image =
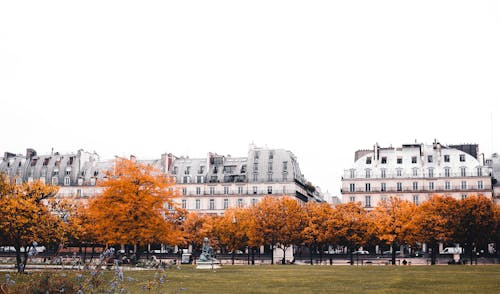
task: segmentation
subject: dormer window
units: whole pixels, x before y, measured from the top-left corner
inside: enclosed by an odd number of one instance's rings
[[[366,157],[366,164],[371,164],[372,160],[372,158],[370,157]]]

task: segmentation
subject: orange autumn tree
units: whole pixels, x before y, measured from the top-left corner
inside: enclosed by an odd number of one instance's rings
[[[350,257],[351,266],[354,262],[352,253],[356,247],[365,245],[370,236],[370,223],[367,216],[367,212],[363,208],[359,202],[350,202],[348,203],[338,205],[333,208],[332,213],[327,223],[328,231],[327,230],[328,237],[334,244],[347,247]]]
[[[236,251],[245,247],[248,243],[247,231],[249,226],[249,220],[251,216],[248,209],[238,208],[232,208],[225,210],[224,215],[213,219],[214,221],[212,231],[213,236],[218,242],[219,246],[227,251],[231,252],[232,264],[234,264],[235,254]]]
[[[189,212],[186,216],[181,226],[182,236],[182,241],[180,245],[185,246],[192,245],[192,252],[201,252],[204,237],[210,237],[212,232],[213,224],[213,220],[211,216],[207,215],[198,214],[193,212]],[[211,242],[211,246],[214,246],[214,240],[210,240]]]
[[[397,246],[405,244],[410,244],[416,241],[415,240],[417,229],[414,217],[416,211],[416,207],[413,203],[394,197],[390,197],[388,200],[382,201],[379,204],[371,213],[371,217],[375,231],[375,233],[379,239],[391,245],[392,253],[391,262],[394,266],[395,263],[395,257]]]
[[[333,212],[331,206],[327,203],[319,203],[309,202],[303,207],[305,224],[302,231],[303,243],[305,245],[309,248],[310,254],[310,263],[313,264],[313,251],[318,251],[322,254],[324,247],[331,241],[328,232],[328,223]]]
[[[455,238],[458,243],[463,244],[470,257],[470,263],[473,264],[474,254],[474,250],[485,245],[494,239],[493,233],[495,232],[496,227],[495,210],[494,203],[489,199],[483,196],[470,196],[459,201],[459,205],[458,212],[455,216],[458,222],[456,231],[455,232]]]
[[[415,223],[418,224],[417,229],[418,240],[427,243],[431,249],[431,265],[436,265],[436,256],[438,252],[439,243],[451,242],[457,226],[458,201],[452,197],[448,196],[432,196],[429,200],[422,203],[417,209],[417,213],[415,217]]]
[[[155,242],[161,242],[168,239],[169,235],[173,234],[175,230],[174,226],[165,219],[165,215],[170,212],[165,208],[167,204],[174,206],[173,199],[175,195],[173,191],[174,179],[161,173],[153,167],[139,163],[134,160],[120,159],[115,160],[115,168],[107,172],[106,179],[99,185],[104,188],[102,194],[89,201],[89,215],[95,225],[94,230],[98,240],[108,245],[115,244],[132,244],[136,247]]]
[[[277,198],[266,196],[258,204],[251,208],[253,217],[248,231],[249,237],[249,242],[254,246],[269,245],[271,250],[271,263],[274,264],[274,249],[277,247],[283,250],[283,256],[282,263],[285,263],[285,258],[286,250],[292,245],[301,243],[301,237],[302,228],[304,224],[302,216],[302,210],[299,203],[295,200],[286,196]]]
[[[16,250],[16,267],[18,272],[24,272],[30,253],[34,252],[33,244],[48,244],[51,242],[58,242],[63,238],[65,230],[63,222],[55,215],[51,214],[44,201],[57,193],[58,187],[46,185],[39,181],[27,183],[23,183],[19,185],[10,182],[8,178],[0,173],[0,243],[12,245]]]

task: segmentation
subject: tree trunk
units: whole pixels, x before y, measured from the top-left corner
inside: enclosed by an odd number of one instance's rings
[[[286,260],[285,259],[287,247],[285,246],[284,245],[282,249],[283,251],[283,256],[281,264],[282,262],[282,264],[286,264]]]
[[[392,252],[391,255],[391,264],[394,265],[396,264],[396,255],[397,245],[394,241],[391,245]]]
[[[436,259],[438,247],[438,244],[434,242],[430,244],[431,246],[431,265],[435,265],[436,263]]]
[[[235,250],[233,250],[231,254],[232,265],[234,265],[235,259]]]
[[[353,252],[352,248],[348,247],[348,251],[350,255],[350,264],[353,265],[354,265],[354,261]]]
[[[255,248],[253,247],[251,247],[252,253],[251,264],[254,265],[255,263]]]
[[[310,253],[310,264],[313,265],[313,246],[311,246],[309,247]]]
[[[271,263],[273,266],[274,262],[274,245],[270,245],[271,251]]]
[[[470,259],[470,265],[473,265],[474,253],[473,248],[475,247],[471,245],[473,244],[469,245],[470,249],[469,247]]]

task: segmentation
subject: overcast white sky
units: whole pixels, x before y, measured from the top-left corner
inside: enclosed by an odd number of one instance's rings
[[[436,138],[444,144],[479,142],[482,153],[500,152],[500,1],[235,1],[0,1],[0,120],[2,133],[0,152],[24,153],[27,147],[35,148],[39,153],[75,151],[81,148],[99,153],[103,159],[132,154],[142,158],[157,158],[164,152],[203,158],[209,151],[246,157],[249,143],[291,150],[297,157],[303,173],[313,184],[338,195],[342,170],[351,167],[356,149],[371,148],[376,141],[382,146],[419,142],[430,143]]]

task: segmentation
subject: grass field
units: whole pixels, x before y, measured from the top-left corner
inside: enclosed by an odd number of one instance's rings
[[[361,266],[308,266],[286,265],[267,266],[226,266],[215,271],[209,270],[197,270],[190,266],[185,266],[180,269],[170,269],[165,271],[166,277],[165,283],[161,284],[152,282],[155,276],[155,271],[125,271],[123,286],[127,293],[331,293],[335,292],[342,293],[500,293],[500,265],[478,266]],[[17,285],[24,283],[30,275],[23,275],[19,276],[11,274]],[[114,274],[113,270],[106,272],[105,277],[104,289],[109,289],[109,281]],[[63,273],[72,279],[77,273],[67,271]],[[4,280],[5,273],[0,273],[0,281]],[[152,288],[147,290],[148,279]]]

